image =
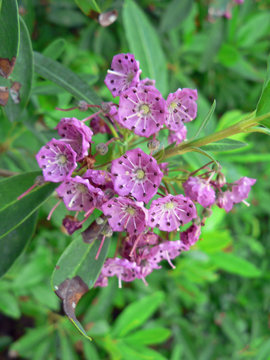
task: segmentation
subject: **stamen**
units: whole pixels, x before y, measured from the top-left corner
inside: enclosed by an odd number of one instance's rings
[[[106,236],[107,235],[103,235],[99,248],[96,255],[95,259],[98,260],[99,255],[103,246]]]
[[[58,206],[59,206],[62,201],[63,200],[59,200],[54,206],[49,213],[47,217],[48,222],[50,220],[53,213]]]

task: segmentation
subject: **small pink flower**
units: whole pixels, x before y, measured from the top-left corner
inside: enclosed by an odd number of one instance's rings
[[[40,149],[36,156],[37,161],[39,166],[42,170],[45,181],[56,182],[60,182],[71,176],[72,172],[74,171],[77,166],[76,161],[76,154],[70,145],[63,142],[59,140],[53,139]]]
[[[192,201],[188,198],[181,195],[174,196],[169,194],[168,196],[158,199],[153,201],[149,210],[149,216],[148,225],[153,228],[153,227],[157,227],[161,230],[170,232],[176,230],[182,225],[187,223],[197,216],[196,208]]]
[[[120,95],[119,109],[118,113],[119,117],[118,121],[122,126],[131,130],[136,134],[140,136],[148,137],[158,132],[162,127],[165,121],[165,101],[162,97],[161,93],[153,86],[140,86],[138,87],[132,87]]]
[[[187,181],[183,183],[184,191],[185,189],[185,195],[187,196],[194,201],[197,201],[201,206],[206,207],[213,205],[215,201],[215,191],[207,181],[199,177],[190,177]]]
[[[185,88],[183,89],[179,89],[174,93],[169,94],[166,102],[167,112],[166,119],[165,123],[168,128],[173,131],[181,131],[183,123],[192,121],[196,117],[197,113],[197,105],[195,101],[197,100],[197,90],[194,90]]]
[[[126,152],[126,154],[112,161],[111,172],[113,176],[114,189],[119,195],[124,196],[131,195],[138,201],[142,201],[146,203],[156,194],[163,175],[156,161],[153,157],[146,154],[141,149],[137,148]]]
[[[124,91],[128,89],[129,87],[134,86],[139,82],[139,78],[141,71],[139,68],[139,62],[135,60],[134,55],[128,53],[126,54],[119,54],[114,56],[111,64],[111,68],[108,73],[105,79],[105,83],[108,88],[111,92],[114,97],[118,96]]]
[[[92,130],[89,127],[79,120],[75,118],[62,118],[58,124],[56,128],[59,134],[63,139],[62,141],[68,143],[77,154],[77,159],[75,160],[80,160],[84,158],[84,157],[88,155],[88,151],[93,134]]]
[[[117,197],[119,198],[114,198],[103,204],[101,208],[104,213],[108,218],[109,224],[113,231],[127,231],[130,235],[135,234],[139,234],[144,231],[146,227],[147,215],[147,210],[143,207],[142,203],[136,202],[124,197]]]
[[[73,177],[75,178],[71,178],[63,182],[56,190],[56,191],[60,198],[62,198],[68,210],[75,211],[83,211],[87,212],[90,210],[95,208],[97,203],[97,197],[103,195],[102,190],[92,186],[89,181],[78,176]]]
[[[153,247],[150,251],[149,257],[150,256],[152,261],[158,263],[162,261],[163,260],[167,260],[171,267],[174,268],[176,267],[172,264],[171,259],[173,259],[180,255],[183,249],[183,245],[181,241],[177,240],[178,241],[170,241],[164,242],[158,245]]]
[[[183,142],[186,138],[187,133],[187,129],[186,126],[182,125],[181,129],[177,131],[170,131],[169,134],[168,140],[168,144],[171,144],[176,143],[176,145],[177,145]]]
[[[189,250],[191,246],[193,246],[198,240],[200,236],[201,232],[201,226],[195,225],[197,224],[192,224],[188,229],[182,232],[181,231],[180,238],[182,246],[182,250],[185,251]]]
[[[217,205],[220,209],[221,208],[225,209],[226,212],[228,212],[232,210],[234,203],[232,193],[231,191],[227,190],[227,191],[219,193],[218,192],[217,201]]]
[[[123,287],[121,282],[124,281],[129,282],[135,280],[138,276],[140,272],[140,270],[136,263],[130,261],[126,259],[114,258],[108,258],[105,262],[102,269],[102,276],[106,277],[110,277],[115,276],[118,278],[119,288]]]
[[[242,177],[234,183],[232,185],[232,196],[233,200],[235,203],[239,203],[241,202],[248,197],[250,191],[252,186],[256,183],[256,179],[246,177]]]

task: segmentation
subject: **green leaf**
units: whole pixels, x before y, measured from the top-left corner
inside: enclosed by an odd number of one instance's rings
[[[29,172],[0,181],[0,200],[1,206],[0,215],[1,221],[0,238],[7,235],[7,234],[16,229],[25,221],[44,203],[54,190],[58,184],[52,183],[47,184],[34,188],[28,195],[17,201],[18,196],[28,189],[24,185],[29,182],[33,185],[36,177],[40,172]]]
[[[15,0],[2,0],[1,6],[0,19],[0,54],[1,58],[0,69],[0,76],[7,78],[12,73],[16,59],[18,51],[19,43],[19,23],[17,1]]]
[[[209,256],[213,263],[221,269],[231,273],[250,278],[257,277],[261,276],[261,270],[259,269],[254,265],[248,261],[235,255],[229,253],[225,253],[221,252],[222,253],[209,254]]]
[[[19,318],[21,314],[18,304],[17,300],[13,294],[6,292],[1,292],[0,297],[0,311],[2,312],[6,315],[12,318],[18,319]]]
[[[101,100],[91,88],[87,83],[70,70],[58,62],[46,57],[40,53],[34,52],[34,56],[35,70],[38,74],[44,78],[49,80],[55,83],[70,93],[79,100],[85,100],[89,104],[100,104]]]
[[[257,117],[266,114],[270,112],[270,56],[268,57],[267,72],[266,77],[264,83],[261,95],[257,105],[256,114]],[[270,128],[270,119],[266,120],[261,123],[269,128]]]
[[[202,149],[208,151],[220,151],[218,152],[224,151],[228,151],[233,150],[247,146],[247,143],[245,143],[241,141],[230,139],[223,139],[216,142],[212,143],[208,145],[201,146]]]
[[[168,85],[166,61],[157,33],[143,11],[139,7],[133,0],[127,0],[124,5],[123,14],[124,27],[130,49],[140,63],[140,67],[142,70],[143,77],[148,77],[156,80],[156,85],[163,95],[167,94]]]
[[[174,27],[178,27],[181,23],[189,14],[192,8],[193,4],[193,0],[172,0],[166,8],[166,10],[163,16],[162,17],[161,24],[160,29],[161,27],[161,31],[168,31],[174,28]]]
[[[161,327],[154,327],[156,328],[148,329],[144,329],[131,334],[128,336],[124,338],[124,341],[129,344],[142,345],[154,344],[158,344],[163,342],[169,338],[171,334],[171,331],[165,328]]]
[[[244,47],[246,48],[250,47],[254,44],[262,37],[265,35],[268,35],[269,31],[269,22],[270,12],[266,11],[262,11],[262,12],[255,14],[250,18],[244,22],[237,32],[237,38],[236,40],[240,47]]]
[[[10,78],[12,80],[11,84],[10,93],[9,99],[7,104],[4,108],[7,116],[10,121],[18,120],[29,99],[30,94],[32,85],[33,73],[33,58],[32,47],[30,37],[26,26],[22,18],[20,18],[20,42],[19,51],[14,70]]]
[[[61,56],[65,49],[67,45],[67,44],[66,40],[62,38],[58,38],[53,41],[44,49],[43,54],[43,55],[52,59],[56,60]]]
[[[105,224],[96,225],[95,229],[97,229],[95,239],[89,243],[84,242],[81,236],[75,239],[71,243],[66,249],[58,261],[52,276],[52,285],[55,290],[57,295],[63,300],[64,310],[67,315],[77,328],[85,337],[89,338],[82,326],[75,316],[75,308],[79,300],[89,289],[93,287],[99,274],[105,260],[108,251],[110,240],[107,238],[104,243],[102,249],[97,260],[95,258],[100,245],[100,242],[103,236],[101,233],[106,225],[104,221]]]
[[[204,120],[202,122],[199,128],[194,136],[194,138],[197,138],[201,132],[201,131],[205,129],[208,123],[211,119],[216,107],[216,100],[214,100],[212,105]]]
[[[6,235],[0,238],[0,246],[1,250],[0,255],[0,277],[4,275],[9,269],[25,248],[27,244],[32,237],[35,229],[37,217],[37,211],[25,221],[22,224]]]
[[[83,12],[88,16],[91,12],[91,10],[95,11],[99,13],[101,12],[101,10],[99,6],[95,0],[75,0],[75,1],[78,6],[82,11]]]
[[[132,347],[132,346],[125,343],[125,341],[120,341],[116,344],[120,352],[123,356],[123,360],[166,360],[166,358],[164,357],[159,353],[153,350],[146,347],[141,346],[139,347]]]
[[[222,230],[224,231],[220,231],[216,232],[217,231],[207,232],[203,233],[203,240],[202,240],[198,242],[197,243],[199,249],[208,253],[212,253],[217,252],[225,248],[231,244],[232,243],[232,239],[229,231],[227,230]]]
[[[112,332],[113,336],[118,337],[123,337],[134,329],[141,325],[157,310],[160,305],[164,300],[164,292],[155,292],[154,294],[147,296],[140,300],[133,303],[126,308],[118,317],[116,321]]]

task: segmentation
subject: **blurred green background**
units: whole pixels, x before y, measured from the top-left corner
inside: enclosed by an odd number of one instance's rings
[[[49,222],[45,219],[55,199],[51,199],[42,206],[34,235],[24,252],[8,273],[0,281],[0,359],[67,360],[79,359],[92,360],[163,360],[232,360],[245,359],[270,360],[270,283],[269,259],[270,251],[270,149],[267,136],[262,134],[245,134],[234,137],[249,143],[245,148],[212,154],[220,162],[230,182],[247,175],[258,180],[250,196],[252,206],[238,205],[227,215],[223,209],[213,208],[213,216],[206,222],[200,242],[176,261],[176,270],[163,264],[163,269],[152,273],[147,279],[148,287],[138,280],[118,290],[116,279],[110,279],[108,288],[92,290],[81,299],[77,309],[78,317],[93,340],[89,341],[81,335],[63,314],[60,301],[52,291],[50,278],[59,257],[71,240],[60,227],[65,207],[60,207]],[[103,81],[114,54],[131,51],[141,63],[144,77],[157,78],[157,86],[164,96],[180,87],[198,88],[198,118],[188,125],[188,137],[192,136],[209,110],[214,98],[218,102],[215,113],[204,134],[227,127],[255,109],[262,89],[270,47],[270,3],[266,0],[245,0],[244,4],[232,7],[232,19],[209,15],[209,8],[222,11],[231,4],[228,0],[212,1],[172,0],[168,1],[154,0],[131,1],[113,0],[19,0],[18,5],[20,14],[30,34],[33,50],[67,67],[90,85],[104,101],[112,101],[111,96]],[[38,169],[34,155],[52,136],[54,128],[62,115],[55,107],[67,108],[77,103],[73,95],[44,75],[42,67],[35,54],[33,82],[26,108],[13,110],[9,104],[0,114],[0,173],[5,175]],[[26,78],[32,76],[30,69],[29,40],[21,33],[22,54],[20,64]],[[118,20],[108,27],[103,27],[97,22],[98,12],[118,10]],[[185,154],[184,159],[191,169],[196,169],[206,162],[205,157],[197,154]],[[82,117],[81,113],[75,110],[67,115]]]

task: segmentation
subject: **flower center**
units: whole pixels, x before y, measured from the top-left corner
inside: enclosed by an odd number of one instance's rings
[[[145,175],[145,173],[142,169],[138,169],[136,172],[136,177],[139,181],[140,180],[144,179]]]
[[[177,106],[177,102],[173,101],[172,101],[169,106],[169,110],[173,111]]]
[[[67,162],[67,157],[65,155],[61,154],[60,156],[59,154],[58,161],[61,165],[65,165]]]
[[[82,184],[78,184],[77,186],[77,190],[81,193],[86,193],[87,191],[87,190],[86,186]]]
[[[149,114],[150,113],[150,109],[149,105],[145,104],[141,104],[139,108],[139,112],[143,115],[144,115],[144,116]]]
[[[136,212],[136,210],[132,207],[128,206],[126,209],[126,211],[129,215],[134,216]]]
[[[164,203],[164,208],[168,210],[171,210],[175,208],[176,206],[176,204],[172,201],[170,202],[169,202],[165,204]]]

